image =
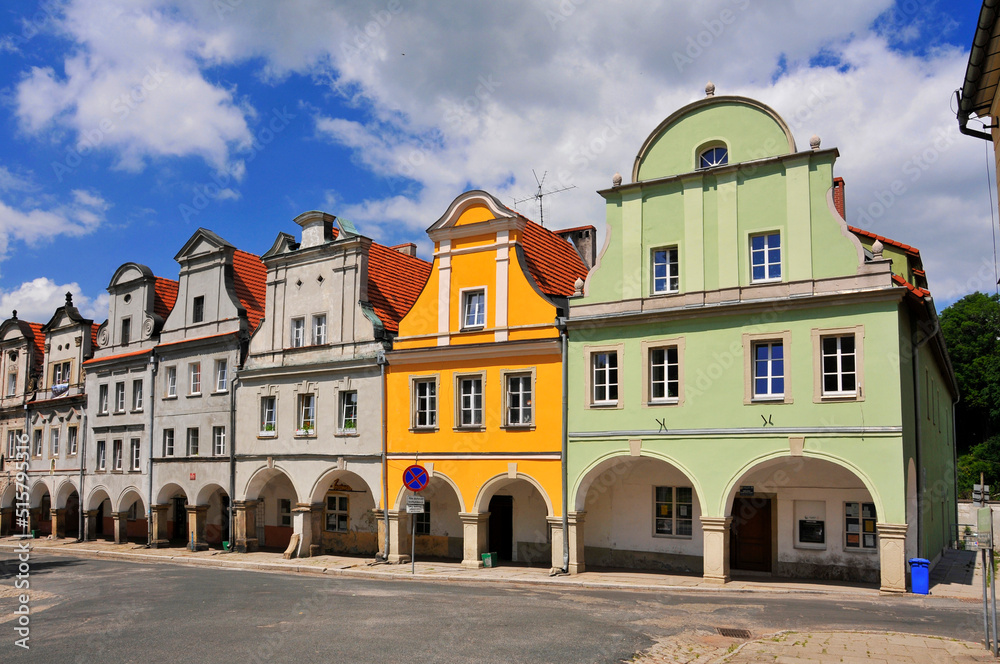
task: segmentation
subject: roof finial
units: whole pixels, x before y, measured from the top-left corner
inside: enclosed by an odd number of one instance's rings
[[[579,296],[583,295],[584,282],[583,279],[578,277],[574,284],[574,295]]]
[[[873,259],[878,260],[883,260],[883,253],[884,245],[880,240],[876,239],[872,246]]]
[[[620,186],[622,182],[622,176],[621,174],[616,172],[613,177],[612,179],[613,183],[613,186],[616,187]]]
[[[705,87],[706,97],[710,97],[714,96],[716,88],[715,84],[713,82],[709,81]]]
[[[821,144],[821,140],[819,136],[815,134],[810,138],[810,146],[813,151],[819,150]]]
[[[72,306],[72,293],[67,291],[66,296],[66,305],[68,306]]]
[[[17,318],[17,310],[13,310],[12,315],[12,319],[16,320]]]

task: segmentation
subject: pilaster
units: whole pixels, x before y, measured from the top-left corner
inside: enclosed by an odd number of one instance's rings
[[[192,551],[206,550],[209,548],[205,538],[205,528],[208,505],[185,505],[188,519],[187,538],[187,548]]]
[[[463,524],[464,544],[464,554],[462,563],[463,567],[476,569],[484,566],[481,556],[486,550],[488,535],[488,522],[490,513],[458,513]]]
[[[96,539],[97,531],[97,520],[102,517],[99,510],[85,510],[85,531],[83,535],[84,541],[92,541]]]
[[[114,521],[114,544],[123,544],[127,543],[127,521],[128,511],[122,511],[120,512],[115,512],[112,514]]]
[[[151,506],[152,518],[152,526],[151,530],[152,536],[152,541],[150,544],[152,548],[159,548],[169,546],[169,535],[167,522],[169,505],[165,504],[155,504]]]
[[[703,578],[707,581],[715,583],[724,584],[730,581],[729,546],[732,517],[708,517],[702,516],[700,519],[702,526],[704,541],[704,567]]]
[[[66,508],[54,508],[50,510],[51,514],[51,519],[52,533],[53,537],[58,539],[65,538],[65,528]]]
[[[563,569],[563,553],[564,541],[562,525],[562,517],[547,517],[547,521],[549,525],[551,534],[551,568],[556,569]]]
[[[881,580],[880,590],[884,592],[901,593],[906,592],[906,567],[905,540],[907,524],[878,523],[876,527],[878,532]]]
[[[585,538],[584,524],[586,515],[586,511],[568,512],[568,537],[570,545],[569,548],[569,574],[577,574],[585,571],[585,556],[584,552]]]
[[[256,508],[259,501],[253,500],[242,501],[238,500],[233,502],[235,513],[235,550],[240,553],[244,553],[256,551],[258,547],[258,541],[256,537]]]
[[[410,561],[411,535],[409,531],[409,517],[397,510],[388,510],[390,535],[389,540],[389,551],[388,562],[394,564],[406,563]]]
[[[305,558],[310,556],[313,537],[312,506],[308,503],[297,503],[292,510],[292,516],[294,533],[299,535],[299,541],[298,550],[296,553],[298,558]]]

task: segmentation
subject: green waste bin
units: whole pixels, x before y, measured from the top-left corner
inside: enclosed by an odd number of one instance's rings
[[[36,530],[32,530],[31,532],[31,536],[33,539],[37,539],[38,535],[38,531]]]
[[[230,542],[228,541],[223,541],[222,543],[224,551],[226,552],[230,552]]]
[[[482,559],[485,568],[493,568],[497,567],[498,558],[496,552],[492,552],[488,553],[482,553]]]

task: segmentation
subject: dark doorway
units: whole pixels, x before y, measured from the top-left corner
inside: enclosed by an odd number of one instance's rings
[[[74,491],[67,499],[64,515],[65,522],[64,531],[67,537],[72,536],[79,537],[79,532],[80,503],[78,494]]]
[[[110,501],[106,499],[101,502],[97,511],[95,534],[101,536],[105,535],[105,505],[110,505]]]
[[[513,498],[509,496],[494,496],[489,503],[489,551],[498,553],[499,560],[512,561],[513,539]]]
[[[172,498],[174,515],[172,539],[187,542],[187,527],[186,498],[181,496]]]
[[[771,572],[772,553],[771,538],[771,503],[770,499],[760,497],[746,498],[735,497],[732,513],[733,518],[730,542],[731,567],[736,570]]]
[[[226,542],[231,541],[230,534],[230,502],[228,496],[222,495],[221,500],[222,511],[221,518],[221,541]]]

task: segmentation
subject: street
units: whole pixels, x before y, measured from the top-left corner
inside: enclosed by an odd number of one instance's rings
[[[18,590],[14,589],[16,557],[0,553],[0,662],[20,662],[242,662],[575,662],[614,663],[629,659],[657,642],[730,628],[749,630],[755,638],[783,630],[872,630],[924,634],[970,641],[978,640],[982,617],[975,602],[906,596],[856,599],[845,596],[712,592],[608,591],[510,585],[439,583],[317,577],[160,564],[130,563],[38,554],[31,557],[30,651],[14,645]]]

